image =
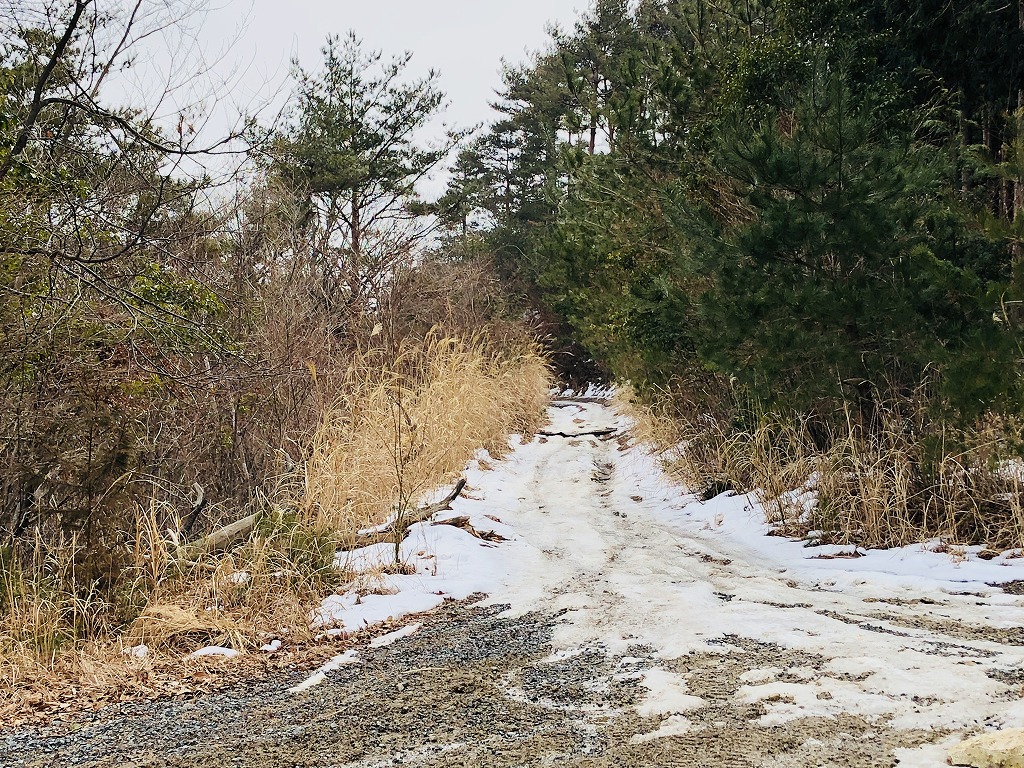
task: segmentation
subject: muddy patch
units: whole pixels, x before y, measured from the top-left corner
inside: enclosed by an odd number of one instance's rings
[[[954,620],[945,620],[923,615],[914,616],[900,615],[883,612],[873,612],[869,617],[882,620],[897,626],[920,630],[961,640],[990,642],[1005,645],[1024,646],[1024,627],[999,628],[978,623],[966,623]]]

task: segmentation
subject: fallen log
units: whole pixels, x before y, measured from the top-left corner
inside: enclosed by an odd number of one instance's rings
[[[571,404],[575,403],[590,404],[598,404],[607,406],[612,404],[612,399],[608,397],[566,396],[557,396],[552,399],[552,404],[562,403]],[[556,404],[555,407],[562,407]]]
[[[408,528],[413,525],[427,520],[435,514],[446,509],[460,495],[466,484],[466,479],[460,479],[451,493],[438,502],[411,511],[403,515],[387,526],[366,534],[358,535],[352,542],[342,545],[340,549],[355,549],[380,543],[394,543],[398,534],[403,538]],[[220,528],[194,543],[179,548],[178,560],[194,560],[202,556],[227,550],[244,540],[250,535],[260,516],[259,512]]]
[[[401,515],[397,519],[387,526],[371,532],[359,535],[351,542],[340,547],[347,550],[357,549],[376,544],[387,543],[393,544],[397,541],[404,538],[410,526],[423,522],[439,512],[448,509],[450,505],[462,492],[466,484],[465,478],[459,480],[452,492],[438,502],[413,510]]]
[[[177,560],[195,560],[205,555],[226,551],[249,537],[259,518],[260,513],[255,513],[247,517],[232,523],[214,531],[196,542],[178,547]]]
[[[618,432],[618,428],[608,428],[606,429],[599,429],[574,433],[569,433],[558,431],[540,431],[536,434],[543,437],[579,438],[582,437],[595,437],[600,438],[609,436]]]

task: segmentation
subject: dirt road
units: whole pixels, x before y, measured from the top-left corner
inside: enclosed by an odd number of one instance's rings
[[[327,672],[325,681],[300,692],[288,691],[303,675],[243,683],[227,691],[190,700],[123,705],[86,721],[33,731],[0,732],[0,766],[312,766],[360,768],[383,766],[932,766],[944,765],[947,745],[982,728],[1024,724],[1024,604],[1022,598],[985,585],[983,565],[952,571],[945,555],[905,560],[880,554],[858,560],[814,560],[797,545],[740,534],[751,500],[735,498],[700,507],[658,475],[648,457],[622,440],[620,419],[601,403],[559,402],[546,436],[539,436],[480,477],[463,509],[500,518],[516,536],[493,551],[505,575],[503,588],[471,605],[450,603],[425,619],[421,629],[385,647],[360,649],[358,661]]]

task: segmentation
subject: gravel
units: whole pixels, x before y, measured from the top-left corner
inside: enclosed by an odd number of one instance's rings
[[[804,719],[766,728],[755,722],[765,711],[764,704],[738,704],[735,698],[744,671],[761,667],[819,669],[825,660],[738,637],[727,640],[734,652],[692,654],[670,662],[654,658],[653,649],[633,646],[627,656],[610,656],[600,644],[551,656],[551,637],[561,615],[508,616],[503,606],[484,607],[448,604],[428,618],[419,632],[385,648],[359,650],[362,663],[328,673],[326,682],[297,695],[286,690],[307,676],[298,672],[240,682],[232,688],[191,698],[115,705],[79,721],[0,733],[0,765],[4,768],[45,768],[72,766],[142,768],[251,766],[255,768],[386,768],[411,765],[492,767],[557,765],[596,768],[607,766],[893,766],[892,748],[931,742],[937,735],[896,732],[853,716]],[[686,715],[693,725],[688,733],[638,742],[635,737],[659,729],[661,718],[640,718],[636,706],[646,694],[641,674],[655,665],[686,676],[691,693],[702,698],[706,705]]]

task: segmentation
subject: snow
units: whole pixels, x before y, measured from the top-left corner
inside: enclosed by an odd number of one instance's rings
[[[742,639],[825,660],[821,666],[756,667],[743,673],[736,702],[761,702],[767,711],[758,723],[766,728],[809,716],[832,717],[847,712],[900,729],[961,731],[1024,725],[1024,704],[1007,696],[1010,689],[988,674],[1024,670],[1024,649],[991,633],[1024,625],[1024,599],[988,585],[1024,579],[1024,559],[1007,553],[987,562],[976,557],[977,547],[954,558],[925,543],[891,550],[869,550],[858,558],[819,559],[818,555],[848,552],[850,548],[816,546],[769,536],[764,511],[752,495],[722,495],[704,504],[667,480],[650,452],[587,433],[626,426],[624,419],[599,402],[562,402],[551,408],[548,431],[576,435],[572,438],[510,439],[511,454],[499,462],[480,455],[464,473],[472,493],[453,502],[451,516],[465,515],[476,529],[493,530],[508,540],[495,547],[453,526],[422,524],[413,526],[399,553],[412,575],[380,573],[395,555],[389,544],[338,555],[339,565],[368,575],[346,594],[328,597],[312,619],[317,628],[339,635],[433,609],[444,601],[486,592],[488,604],[510,604],[509,615],[567,610],[555,628],[551,661],[597,646],[622,659],[619,678],[636,677],[647,691],[637,706],[638,715],[662,720],[658,728],[638,738],[648,740],[684,733],[693,727],[686,714],[705,705],[667,663],[688,654],[745,655]],[[901,765],[936,765],[943,748],[928,744],[917,750],[901,750]],[[630,654],[636,646],[653,648],[655,666]],[[607,390],[588,390],[586,397],[607,397]],[[375,641],[405,636],[409,626]]]
[[[382,573],[382,569],[394,563],[394,545],[378,544],[348,552],[338,552],[335,562],[337,566],[358,574],[373,574],[373,594],[360,594],[357,589],[326,598],[313,616],[313,626],[326,629],[330,634],[348,634],[388,621],[399,621],[402,617],[432,610],[447,600],[463,600],[474,594],[493,592],[510,577],[509,564],[494,556],[495,546],[455,526],[432,524],[428,522],[412,525],[400,548],[400,561],[415,571],[409,575]],[[444,517],[468,516],[470,525],[479,530],[491,530],[503,537],[512,538],[515,534],[511,528],[489,517],[476,500],[460,497],[453,502],[452,511],[443,513]],[[465,471],[470,485],[475,486],[488,473],[479,464],[488,458],[483,452]],[[442,496],[448,491],[441,490],[437,495]]]
[[[145,658],[149,652],[149,648],[144,643],[139,645],[123,649],[123,654],[136,658]]]
[[[615,395],[615,388],[608,385],[602,385],[591,383],[583,390],[578,391],[571,388],[567,388],[561,391],[553,390],[552,394],[557,397],[569,399],[574,398],[580,398],[585,400],[596,399],[609,399]]]
[[[662,669],[652,669],[643,674],[642,683],[648,690],[646,697],[638,707],[638,714],[642,717],[650,717],[663,714],[676,715],[703,707],[706,703],[703,699],[688,694],[687,681],[678,675]]]
[[[273,653],[279,651],[282,647],[282,641],[278,639],[274,639],[269,643],[263,645],[260,649],[261,651],[269,653]]]
[[[431,592],[410,584],[408,589],[391,594],[380,595],[374,594],[358,597],[350,593],[339,597],[332,596],[324,600],[318,613],[315,623],[322,626],[332,625],[344,633],[352,633],[391,620],[396,620],[406,615],[421,613],[434,609],[444,602],[444,595]]]
[[[388,646],[403,638],[410,636],[419,630],[422,624],[416,623],[407,626],[374,639],[369,644],[371,648],[378,648]]]
[[[323,665],[303,682],[289,688],[288,691],[292,693],[301,693],[322,683],[326,680],[326,675],[330,672],[336,671],[347,665],[359,663],[358,651],[350,650],[342,654],[335,657]]]
[[[783,670],[777,667],[765,668],[750,670],[741,674],[739,679],[743,682],[748,683],[761,683],[770,681],[775,679],[782,674]]]
[[[217,646],[207,646],[190,654],[189,658],[218,657],[231,658],[239,656],[240,652],[235,649]]]
[[[960,737],[955,736],[915,749],[897,748],[894,752],[894,756],[897,760],[900,768],[945,768],[948,764],[947,755],[950,748],[960,741]]]

